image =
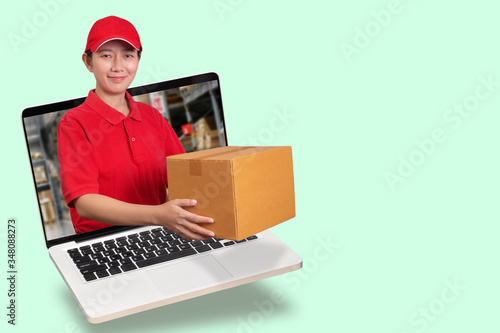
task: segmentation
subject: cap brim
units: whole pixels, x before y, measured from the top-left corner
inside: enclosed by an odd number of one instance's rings
[[[96,52],[101,46],[110,41],[115,40],[120,40],[125,42],[131,45],[134,49],[139,50],[140,50],[139,48],[129,41],[123,38],[115,37],[116,38],[111,38],[106,40],[101,43],[93,50],[91,48],[91,52]]]

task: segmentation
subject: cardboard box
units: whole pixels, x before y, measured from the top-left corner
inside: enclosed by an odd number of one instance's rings
[[[34,170],[35,180],[36,184],[39,184],[43,183],[48,182],[48,180],[44,165],[38,165],[40,166],[36,166],[32,169]]]
[[[196,214],[214,218],[214,224],[201,224],[201,226],[213,231],[218,238],[240,240],[262,231],[294,217],[295,213],[295,202],[292,155],[291,147],[241,147],[229,146],[167,157],[168,182],[169,186],[169,200],[176,199],[197,199],[197,206],[185,208]]]

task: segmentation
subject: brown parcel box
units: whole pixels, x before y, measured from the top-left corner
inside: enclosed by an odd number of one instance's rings
[[[196,214],[213,218],[214,224],[200,224],[215,233],[215,237],[226,239],[240,240],[262,231],[294,217],[295,213],[294,183],[291,147],[243,147],[229,146],[167,157],[168,182],[169,186],[169,200],[176,199],[197,199],[197,206],[185,208]]]

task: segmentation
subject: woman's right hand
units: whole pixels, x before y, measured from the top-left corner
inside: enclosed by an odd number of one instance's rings
[[[188,240],[201,240],[216,236],[213,232],[202,227],[198,224],[210,223],[214,223],[212,218],[201,216],[187,211],[182,207],[191,207],[196,205],[196,200],[188,199],[175,199],[155,207],[157,207],[157,219],[156,224],[164,227]]]

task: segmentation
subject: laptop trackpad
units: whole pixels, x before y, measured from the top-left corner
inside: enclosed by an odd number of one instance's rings
[[[231,278],[233,276],[211,255],[205,256],[186,261],[147,271],[147,273],[156,285],[165,295],[182,293],[218,284]]]

